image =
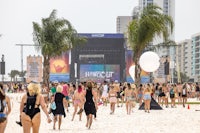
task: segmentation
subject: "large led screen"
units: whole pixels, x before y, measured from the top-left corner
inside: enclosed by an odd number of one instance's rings
[[[50,59],[50,81],[52,81],[56,80],[61,82],[62,81],[68,82],[69,80],[70,67],[69,66],[69,52],[66,52],[64,53],[60,56],[53,58]]]
[[[120,65],[115,65],[93,64],[81,64],[80,67],[80,81],[84,81],[91,80],[97,82],[101,82],[101,84],[104,80],[108,81],[112,81],[116,80],[120,81]]]

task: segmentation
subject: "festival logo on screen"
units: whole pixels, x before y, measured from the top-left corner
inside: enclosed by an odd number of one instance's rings
[[[118,65],[112,65],[96,64],[83,64],[81,65],[80,66],[80,80],[83,81],[91,80],[97,82],[103,82],[104,80],[111,81],[117,80],[120,81],[120,66]]]
[[[69,71],[70,73],[69,67],[70,69],[69,62],[69,52],[66,52],[61,55],[62,56],[51,58],[50,61],[50,81],[58,80],[59,81],[64,81],[68,82],[69,80]]]
[[[126,53],[126,81],[130,83],[133,83],[134,82],[133,78],[132,78],[130,73],[129,72],[130,67],[133,65],[134,65],[133,58],[133,54],[132,50],[127,50]],[[146,83],[150,82],[150,80],[149,73],[142,70],[141,75],[141,83]]]

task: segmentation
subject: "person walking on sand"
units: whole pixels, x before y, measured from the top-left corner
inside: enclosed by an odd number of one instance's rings
[[[151,113],[149,112],[150,108],[151,96],[151,94],[150,85],[148,84],[145,86],[143,100],[144,98],[144,104],[145,112]]]
[[[175,106],[175,88],[174,90],[175,86],[173,83],[171,86],[170,84],[170,94],[171,104],[171,108],[174,108]]]
[[[132,114],[131,113],[132,108],[132,104],[134,96],[134,92],[132,88],[131,89],[131,84],[129,83],[127,83],[127,89],[126,87],[125,92],[126,106],[126,110],[128,115]]]
[[[30,83],[28,86],[28,90],[27,94],[24,94],[21,101],[20,106],[20,113],[23,130],[24,133],[30,133],[32,127],[32,133],[39,133],[39,129],[41,121],[41,116],[40,109],[39,107],[41,106],[44,113],[46,114],[48,122],[49,124],[51,121],[51,120],[47,110],[44,98],[41,93],[41,89],[40,84],[36,83]]]
[[[115,109],[115,105],[117,102],[117,93],[114,89],[114,88],[113,84],[111,87],[110,85],[110,89],[108,94],[110,105],[110,110],[111,110],[110,114],[114,114]]]
[[[142,104],[143,94],[144,90],[143,89],[143,85],[141,83],[139,87],[137,90],[137,98],[139,102],[139,106],[143,105]]]
[[[5,94],[3,90],[3,86],[4,85],[0,84],[0,133],[4,133],[6,127],[7,125],[8,114],[9,115],[11,111],[11,107],[10,98],[7,96]]]
[[[65,111],[64,105],[67,109],[66,105],[67,107],[67,102],[65,97],[62,93],[63,86],[62,85],[58,85],[56,88],[56,94],[55,92],[54,100],[56,107],[53,111],[52,109],[52,112],[54,116],[53,128],[55,131],[56,127],[55,127],[57,120],[58,122],[58,129],[60,130],[61,125],[62,121],[62,115],[64,115],[64,118],[66,116]]]
[[[67,83],[63,82],[62,81],[63,90],[62,88],[62,93],[65,97],[67,102],[66,103],[65,107],[67,108],[67,112],[69,112],[68,108],[69,106],[69,98],[70,100],[69,95],[69,87]]]
[[[74,112],[72,117],[72,121],[74,120],[75,114],[77,113],[78,107],[79,109],[79,113],[78,111],[79,117],[79,121],[81,121],[82,114],[83,110],[83,105],[85,101],[84,92],[82,88],[82,85],[79,85],[77,91],[76,89],[72,98],[73,100],[72,99],[74,107]]]
[[[182,97],[182,102],[184,109],[185,107],[185,106],[187,99],[187,84],[185,82],[182,88],[182,92],[181,90],[182,94],[181,95]]]
[[[114,87],[113,90],[116,92],[117,96],[116,95],[117,101],[117,107],[121,107],[119,105],[119,99],[121,98],[120,93],[120,87],[118,81],[119,80],[115,80],[113,84],[114,85],[110,85]]]
[[[182,100],[182,95],[181,97],[182,91],[181,93],[182,89],[182,84],[180,83],[177,84],[178,98],[178,104],[181,104]]]
[[[107,106],[108,90],[107,80],[106,82],[105,80],[102,88],[103,90],[102,89],[102,94],[101,98],[104,106]]]
[[[85,113],[87,117],[86,128],[87,126],[89,130],[90,129],[92,124],[93,118],[92,116],[96,113],[96,111],[98,108],[97,101],[97,97],[95,91],[93,90],[93,86],[91,81],[88,81],[86,86],[86,90],[85,99],[86,100],[84,106]]]

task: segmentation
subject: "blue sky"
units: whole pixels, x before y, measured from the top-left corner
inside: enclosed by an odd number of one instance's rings
[[[0,38],[0,57],[2,53],[5,55],[6,65],[6,74],[14,69],[21,70],[21,61],[20,48],[14,44],[33,44],[32,37],[32,22],[34,21],[40,23],[42,18],[48,17],[52,10],[56,8],[58,17],[68,19],[79,33],[116,33],[116,20],[117,16],[127,16],[131,15],[133,8],[138,5],[138,0],[58,0],[0,0],[0,34],[3,34]],[[200,1],[198,0],[176,0],[175,19],[175,41],[180,41],[185,39],[189,39],[194,34],[200,32],[200,18],[198,13],[200,12],[200,7],[199,9]],[[23,65],[25,70],[26,66],[26,57],[29,55],[38,55],[38,54],[33,47],[24,47],[23,57],[24,59]]]

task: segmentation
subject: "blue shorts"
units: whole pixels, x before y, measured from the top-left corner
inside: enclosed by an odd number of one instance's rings
[[[144,100],[151,100],[151,98],[150,94],[144,94]]]
[[[144,94],[138,94],[138,98],[141,99],[143,95]]]

